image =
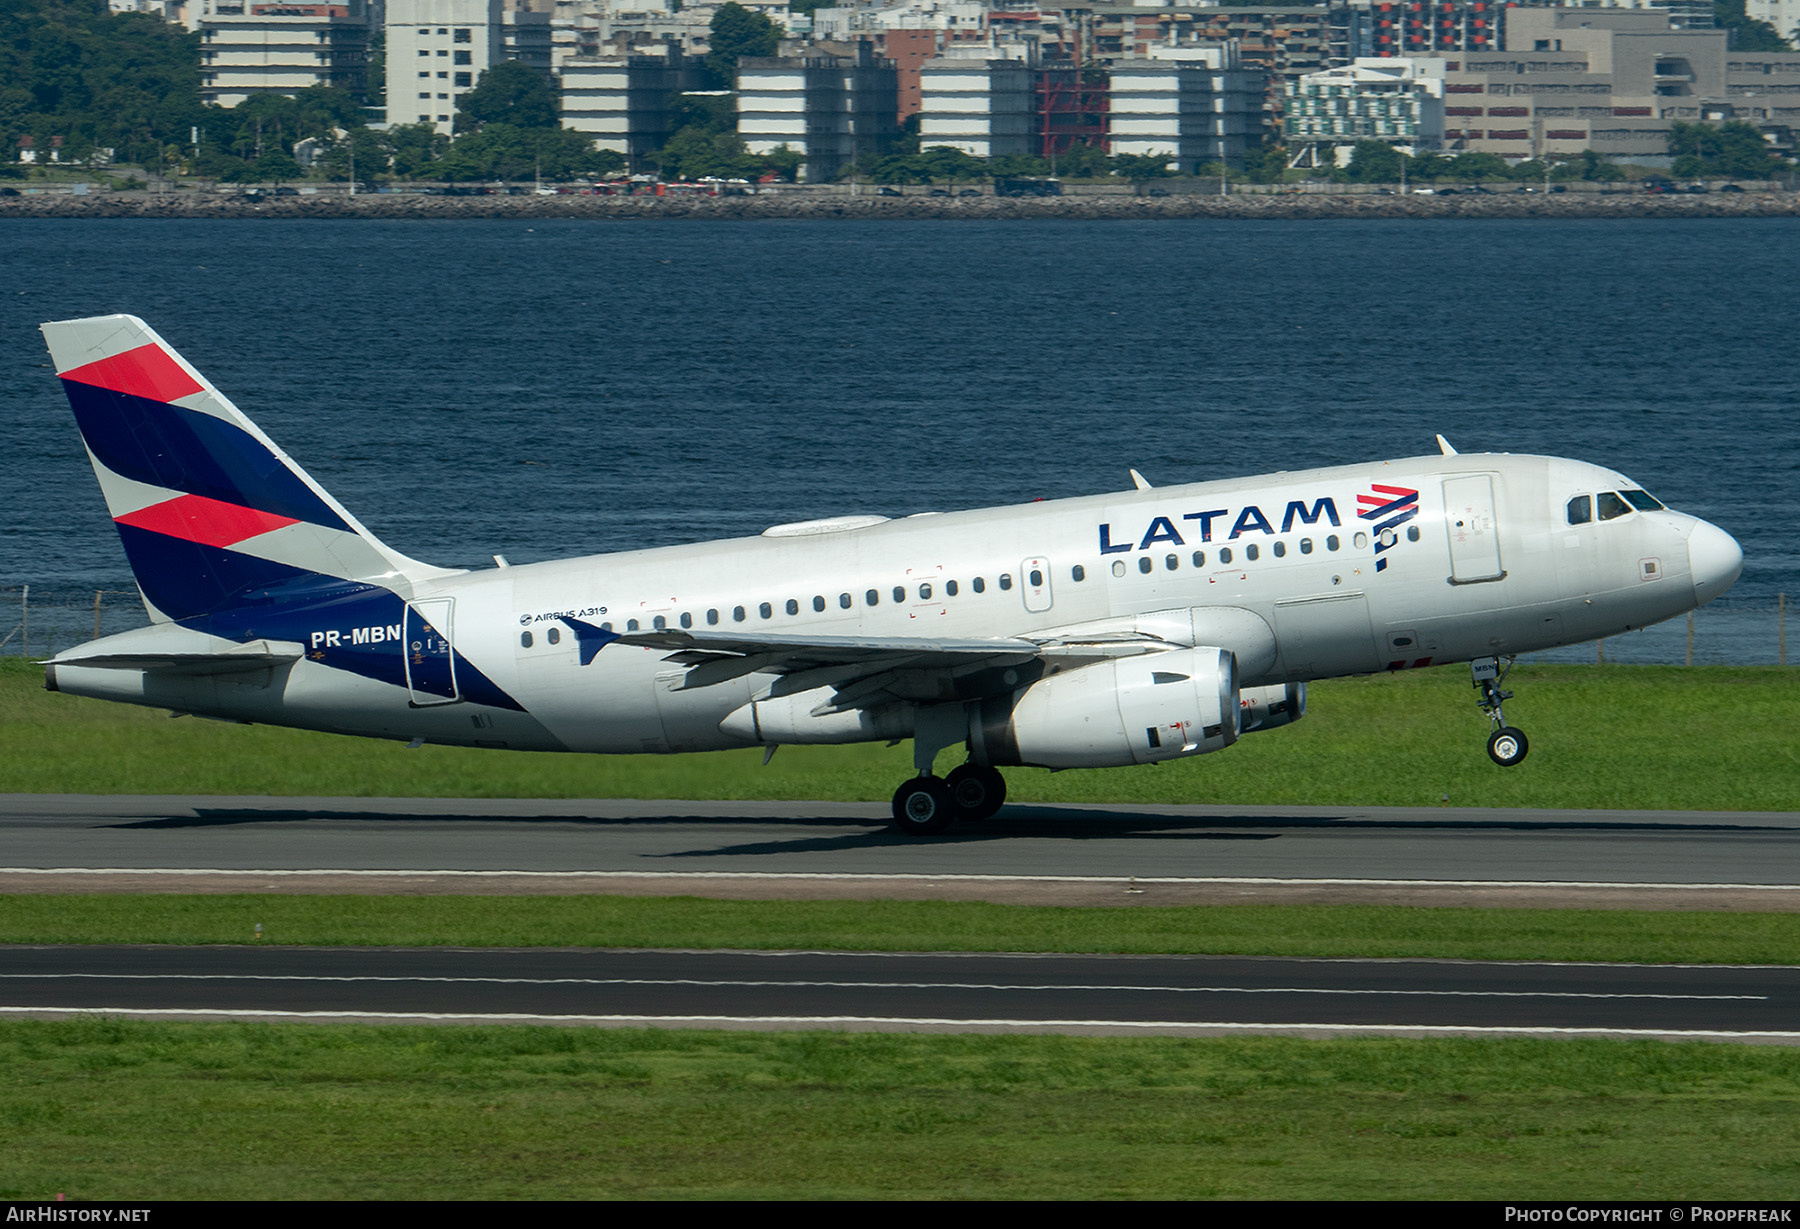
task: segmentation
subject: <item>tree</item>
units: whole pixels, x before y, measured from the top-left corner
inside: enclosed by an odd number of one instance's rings
[[[1385,142],[1373,140],[1360,140],[1353,147],[1351,159],[1345,173],[1347,179],[1356,183],[1380,183],[1397,182],[1401,177],[1402,156],[1397,149]]]
[[[1733,50],[1749,52],[1790,51],[1794,49],[1774,26],[1767,22],[1748,18],[1745,0],[1714,0],[1714,24],[1731,32],[1729,44]]]
[[[1111,175],[1130,180],[1135,184],[1151,179],[1169,177],[1174,173],[1168,167],[1174,155],[1168,153],[1143,155],[1123,154],[1113,156],[1109,159]]]
[[[1668,140],[1668,151],[1674,157],[1671,169],[1677,176],[1764,179],[1772,178],[1785,172],[1790,165],[1771,149],[1756,125],[1743,121],[1731,121],[1718,128],[1704,123],[1672,122]]]
[[[502,61],[481,74],[474,88],[458,98],[454,130],[459,133],[472,130],[488,123],[497,123],[528,129],[559,127],[559,100],[550,80],[541,73],[517,61]]]
[[[732,0],[728,0],[714,14],[709,27],[709,53],[705,59],[706,68],[720,89],[735,89],[738,62],[741,58],[772,56],[777,52],[780,34],[774,23],[766,14],[748,9]]]

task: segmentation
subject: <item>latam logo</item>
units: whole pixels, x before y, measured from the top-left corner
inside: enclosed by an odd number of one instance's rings
[[[1372,484],[1370,493],[1358,495],[1358,518],[1372,523],[1377,573],[1386,570],[1389,560],[1382,556],[1399,542],[1398,528],[1418,515],[1418,490],[1376,483]]]
[[[1324,521],[1334,528],[1340,524],[1338,512],[1331,497],[1321,497],[1308,504],[1302,500],[1290,501],[1279,516],[1280,530],[1276,529],[1270,517],[1257,505],[1249,505],[1235,510],[1227,508],[1192,511],[1152,517],[1141,535],[1136,535],[1126,526],[1127,537],[1123,541],[1113,542],[1114,527],[1108,522],[1098,525],[1100,555],[1148,551],[1160,545],[1181,547],[1192,541],[1205,543],[1214,541],[1216,524],[1226,541],[1233,541],[1249,533],[1268,535],[1291,533],[1297,524],[1311,526]]]

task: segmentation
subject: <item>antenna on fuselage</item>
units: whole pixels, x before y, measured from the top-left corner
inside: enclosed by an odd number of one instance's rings
[[[1442,455],[1449,456],[1458,455],[1457,451],[1440,432],[1435,436],[1436,441],[1440,448]]]
[[[1141,475],[1134,467],[1128,470],[1136,490],[1147,490],[1152,489],[1152,484]]]

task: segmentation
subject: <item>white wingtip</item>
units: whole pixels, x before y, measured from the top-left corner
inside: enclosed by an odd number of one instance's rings
[[[1448,441],[1443,434],[1439,433],[1435,435],[1436,441],[1440,448],[1442,455],[1449,456],[1458,455],[1457,451]]]
[[[1128,470],[1136,490],[1147,490],[1152,489],[1152,484],[1141,475],[1134,467]]]

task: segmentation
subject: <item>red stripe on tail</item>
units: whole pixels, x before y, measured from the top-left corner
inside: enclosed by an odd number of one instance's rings
[[[157,345],[152,343],[60,373],[62,378],[155,401],[168,403],[201,391],[203,386],[195,381],[179,364]]]
[[[185,540],[222,548],[297,522],[294,518],[259,511],[197,495],[189,494],[144,508],[116,519],[120,523]]]

